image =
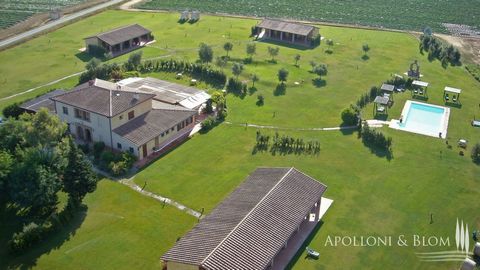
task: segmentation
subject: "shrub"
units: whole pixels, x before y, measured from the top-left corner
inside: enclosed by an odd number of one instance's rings
[[[15,103],[5,107],[2,112],[5,117],[11,117],[16,119],[24,112],[23,109],[21,109],[17,103]]]
[[[358,122],[358,118],[357,113],[353,110],[354,109],[350,107],[345,109],[344,109],[341,114],[341,117],[344,125],[351,126],[356,125]]]
[[[103,142],[95,142],[93,146],[93,154],[95,158],[96,159],[100,158],[100,156],[104,150],[105,148],[105,143]]]
[[[127,173],[129,169],[127,164],[125,161],[121,161],[115,162],[112,161],[109,165],[109,169],[111,173],[115,176],[118,176],[123,175]]]
[[[229,78],[226,88],[227,91],[236,95],[241,95],[245,94],[242,89],[246,89],[246,85],[238,80],[234,78]]]
[[[48,232],[48,228],[42,225],[38,225],[33,222],[23,226],[22,231],[14,234],[12,238],[8,243],[8,247],[11,253],[19,253],[25,250],[37,242],[40,241],[45,233]]]
[[[313,46],[317,46],[320,45],[321,41],[321,36],[322,35],[318,34],[314,36],[311,42],[312,47]]]
[[[213,112],[213,101],[210,99],[208,99],[205,105],[205,106],[202,111],[204,113],[209,114]]]
[[[255,36],[258,32],[258,28],[256,26],[252,26],[251,28],[251,32],[250,37],[251,37]]]
[[[122,158],[123,160],[126,164],[128,168],[129,170],[137,160],[137,157],[133,154],[129,152],[125,152],[122,154]]]
[[[265,105],[264,104],[264,96],[261,94],[260,93],[257,97],[257,102],[255,103],[259,106]]]
[[[474,147],[473,145],[471,156],[473,162],[477,164],[480,164],[480,143],[477,143]]]
[[[214,117],[210,116],[204,120],[201,124],[201,130],[202,132],[206,132],[212,129],[216,124],[216,119]]]
[[[107,52],[103,47],[96,45],[88,45],[88,53],[93,56],[97,58],[101,58],[105,56]]]
[[[201,43],[199,47],[199,49],[198,53],[200,61],[204,63],[208,63],[212,61],[213,59],[213,52],[212,47],[204,43]]]
[[[90,152],[90,148],[88,143],[84,144],[79,144],[78,146],[82,151],[84,154],[88,154]]]

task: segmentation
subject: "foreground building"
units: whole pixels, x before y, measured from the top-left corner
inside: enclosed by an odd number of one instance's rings
[[[161,257],[165,267],[169,270],[246,269],[284,269],[309,235],[317,225],[321,217],[332,201],[321,197],[328,187],[294,168],[258,168],[234,191],[207,216],[200,221],[195,227],[176,243],[174,247]]]
[[[87,52],[91,53],[91,50],[96,47],[100,47],[104,49],[107,53],[109,53],[114,57],[131,51],[139,48],[145,45],[153,40],[153,35],[152,37],[151,31],[138,24],[126,26],[85,38],[85,43]]]
[[[318,28],[313,26],[297,23],[282,21],[278,20],[264,19],[256,26],[259,39],[267,39],[298,45],[312,47],[310,46],[314,46],[314,39],[318,36],[319,32]]]
[[[104,142],[106,146],[119,151],[128,151],[142,159],[160,150],[167,144],[187,138],[194,126],[197,112],[192,110],[152,109],[152,101],[155,95],[138,91],[130,88],[106,81],[96,79],[83,84],[66,93],[52,97],[54,104],[55,111],[59,118],[68,124],[68,128],[71,134],[78,140],[85,143],[98,142]]]

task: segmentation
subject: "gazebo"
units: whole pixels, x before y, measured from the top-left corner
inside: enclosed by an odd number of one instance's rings
[[[393,100],[393,95],[395,88],[395,86],[393,85],[383,83],[380,89],[384,94],[384,96],[388,96],[389,97]]]
[[[414,95],[418,95],[425,96],[426,98],[427,94],[427,89],[429,84],[430,83],[417,80],[415,80],[412,82],[412,86],[414,86],[414,92],[413,90]]]
[[[448,102],[450,101],[450,97],[449,94],[452,94],[452,99],[451,99],[453,103],[455,103],[459,102],[460,92],[461,94],[461,89],[459,89],[451,87],[446,86],[444,89],[444,99],[447,103]]]
[[[375,112],[378,113],[387,113],[387,109],[390,99],[388,96],[377,96],[374,101]]]

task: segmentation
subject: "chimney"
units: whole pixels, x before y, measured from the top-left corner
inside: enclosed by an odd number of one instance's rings
[[[121,90],[121,85],[117,84],[117,90]]]
[[[89,80],[89,83],[88,81],[89,86],[93,86],[94,84],[94,80]]]
[[[135,100],[139,100],[139,94],[138,93],[134,93],[133,98]]]

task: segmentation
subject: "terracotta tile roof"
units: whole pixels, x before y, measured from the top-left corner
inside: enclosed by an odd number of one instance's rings
[[[151,33],[151,31],[138,24],[130,25],[118,28],[86,38],[98,37],[97,38],[112,46],[134,38],[142,36]]]
[[[45,108],[49,110],[49,111],[53,113],[55,112],[55,108],[54,103],[51,99],[51,98],[65,93],[65,91],[63,90],[58,89],[50,92],[23,103],[19,107],[25,110],[31,111],[34,112],[38,112],[41,108]]]
[[[186,110],[175,110],[153,109],[150,111],[143,114],[119,127],[115,128],[113,132],[139,146],[140,146],[150,141],[164,132],[173,127],[176,129],[176,125],[181,122],[196,114],[196,111]]]
[[[51,98],[52,100],[67,104],[78,108],[109,117],[111,117],[121,113],[141,103],[152,99],[156,95],[139,92],[135,92],[135,90],[129,89],[121,90],[126,86],[118,86],[117,84],[106,81],[96,79],[78,86],[72,90],[63,94]]]
[[[312,32],[316,27],[302,24],[283,21],[278,20],[264,19],[256,27],[268,29],[285,32],[301,35],[306,36]]]
[[[265,269],[302,222],[316,202],[320,200],[327,186],[293,168],[258,168],[234,191],[207,216],[189,232],[175,244],[176,245],[161,257],[164,261],[171,261],[200,266],[206,269]]]

